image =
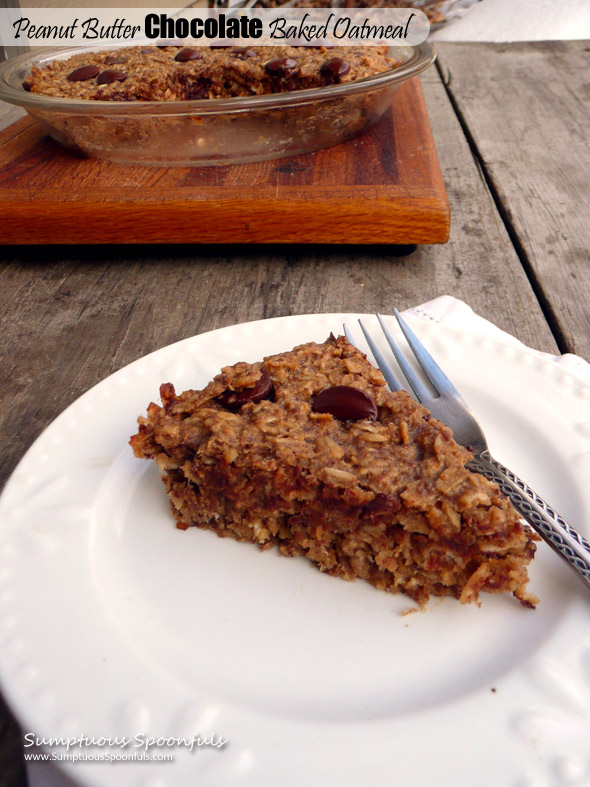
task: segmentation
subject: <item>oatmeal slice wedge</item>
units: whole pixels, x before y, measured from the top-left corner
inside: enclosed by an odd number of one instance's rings
[[[534,555],[538,538],[523,525],[515,509],[494,484],[464,468],[471,455],[454,441],[451,431],[403,391],[390,393],[380,372],[347,339],[330,337],[326,342],[305,344],[253,364],[239,363],[224,369],[204,390],[177,394],[169,383],[161,387],[162,405],[151,404],[131,442],[136,456],[157,461],[170,498],[172,514],[180,528],[195,526],[266,548],[276,547],[284,555],[306,557],[322,571],[347,580],[363,579],[382,590],[405,593],[422,606],[433,596],[452,596],[464,603],[478,602],[480,592],[511,593],[525,606],[534,607],[538,599],[527,590],[527,566]]]

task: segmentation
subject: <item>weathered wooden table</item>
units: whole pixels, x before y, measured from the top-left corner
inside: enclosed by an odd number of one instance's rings
[[[438,44],[439,63],[422,80],[453,216],[450,242],[445,245],[408,250],[373,246],[273,246],[3,247],[1,252],[0,291],[2,321],[0,364],[3,448],[0,459],[0,483],[4,482],[33,440],[63,409],[91,386],[140,356],[184,337],[242,321],[309,312],[391,312],[393,306],[403,309],[447,292],[467,302],[474,310],[533,347],[550,352],[574,352],[590,361],[590,119],[589,42],[520,44]],[[26,785],[22,759],[20,730],[5,707],[0,707],[0,785]],[[17,117],[13,109],[1,107],[0,128]]]

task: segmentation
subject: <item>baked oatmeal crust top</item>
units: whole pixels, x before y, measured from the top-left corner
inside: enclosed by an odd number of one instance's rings
[[[165,101],[258,95],[321,87],[350,82],[389,70],[397,64],[388,54],[385,47],[201,47],[144,47],[82,52],[65,60],[57,59],[42,67],[35,67],[22,86],[29,92],[63,98],[118,101]]]

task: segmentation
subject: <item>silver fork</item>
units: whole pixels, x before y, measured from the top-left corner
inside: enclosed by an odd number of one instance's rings
[[[376,315],[388,343],[415,399],[426,407],[434,416],[452,429],[456,441],[473,452],[473,459],[467,463],[467,468],[479,473],[496,483],[521,515],[533,528],[570,566],[586,584],[590,587],[590,543],[575,530],[550,506],[523,481],[491,456],[484,433],[458,391],[424,347],[398,311],[394,310],[395,316],[406,339],[419,365],[435,391],[434,396],[427,390],[402,353],[380,314]],[[369,332],[359,319],[362,331],[380,369],[392,391],[401,391],[404,387],[399,381]],[[345,335],[349,342],[357,346],[348,328],[344,325]]]

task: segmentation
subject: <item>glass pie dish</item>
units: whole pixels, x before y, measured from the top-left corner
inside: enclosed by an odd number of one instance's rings
[[[295,155],[335,145],[361,133],[375,123],[391,105],[396,91],[403,82],[421,73],[433,63],[435,56],[432,46],[426,42],[416,46],[394,47],[391,53],[399,64],[393,69],[352,82],[290,92],[242,97],[173,101],[136,101],[124,102],[59,98],[26,92],[22,86],[33,65],[42,66],[55,59],[68,58],[89,48],[44,49],[9,60],[0,66],[0,99],[24,108],[52,138],[69,148],[88,156],[117,163],[162,166],[205,166],[258,161]]]

